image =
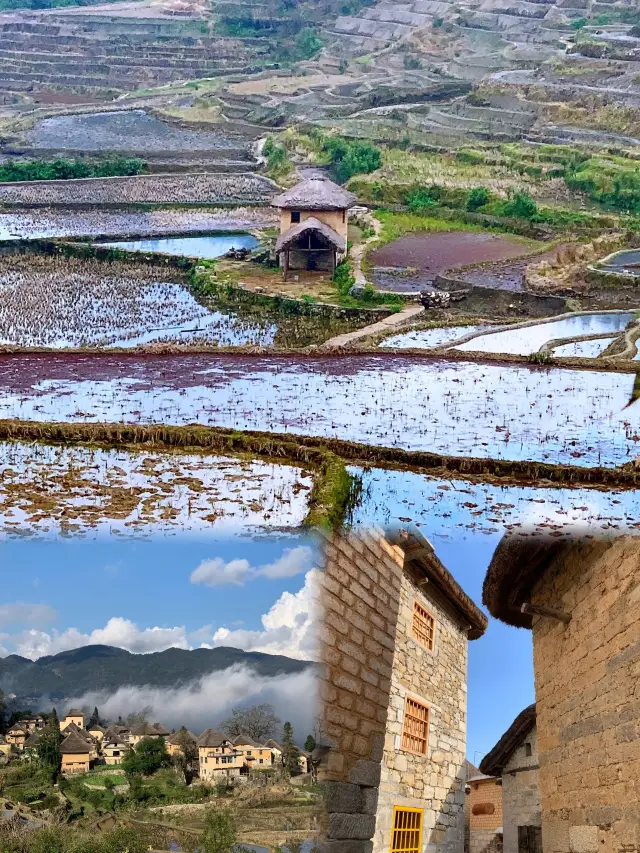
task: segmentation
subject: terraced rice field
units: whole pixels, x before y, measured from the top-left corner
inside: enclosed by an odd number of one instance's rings
[[[456,350],[527,355],[538,351],[553,340],[600,334],[612,337],[622,333],[636,315],[631,311],[612,311],[599,314],[577,314],[573,316],[479,335],[466,342],[452,346]]]
[[[370,253],[369,260],[378,267],[397,268],[412,268],[417,270],[417,276],[407,278],[403,276],[394,277],[386,276],[384,282],[385,289],[402,291],[407,290],[418,290],[426,284],[432,283],[438,275],[451,268],[476,263],[502,260],[523,255],[527,250],[526,244],[516,239],[485,233],[453,231],[438,233],[417,233],[404,236]]]
[[[385,339],[378,345],[382,348],[400,348],[433,349],[449,344],[453,344],[458,340],[469,334],[483,331],[490,327],[486,325],[466,325],[418,330],[414,330],[389,337]]]
[[[42,421],[64,421],[187,424],[196,423],[242,429],[341,438],[372,445],[434,451],[453,455],[591,465],[617,465],[633,459],[640,440],[640,408],[631,401],[635,375],[527,366],[504,366],[388,355],[336,357],[267,357],[197,354],[179,356],[115,356],[29,355],[0,357],[4,382],[0,392],[0,417]]]
[[[119,346],[130,347],[154,342],[199,343],[214,343],[221,346],[249,344],[273,345],[277,328],[272,320],[244,319],[234,313],[209,310],[197,302],[181,281],[178,270],[157,267],[33,254],[0,255],[0,344],[58,348],[92,346]]]
[[[190,257],[209,259],[221,257],[231,250],[244,248],[253,250],[258,244],[258,240],[251,234],[241,234],[180,237],[109,242],[104,245],[131,251],[153,252]]]
[[[16,238],[41,238],[77,236],[118,237],[122,235],[153,236],[181,233],[219,231],[241,231],[250,228],[260,229],[274,226],[277,221],[273,211],[268,208],[241,208],[229,210],[204,209],[200,210],[160,209],[144,211],[128,210],[61,210],[51,209],[0,211],[0,240]]]
[[[383,527],[414,522],[427,537],[463,540],[480,535],[500,538],[505,531],[558,535],[579,532],[583,534],[619,533],[640,528],[640,491],[599,491],[592,489],[549,488],[514,485],[500,485],[451,479],[444,480],[408,471],[375,468],[364,470],[353,467],[350,472],[362,478],[362,493],[349,521],[356,526],[366,526],[374,523]]]
[[[131,452],[124,449],[106,450],[15,442],[0,442],[0,538],[27,534],[44,536],[163,535],[228,531],[241,533],[264,528],[296,528],[302,523],[307,512],[312,476],[296,467],[206,454]]]
[[[129,177],[95,178],[79,179],[71,181],[38,181],[0,184],[0,203],[43,206],[56,205],[71,207],[75,205],[179,204],[235,205],[256,205],[269,204],[278,187],[267,177],[251,173],[223,174],[200,172],[202,173],[140,175]]]
[[[158,152],[163,154],[169,151],[208,151],[214,149],[235,148],[237,144],[220,132],[185,129],[159,120],[140,109],[55,116],[38,121],[27,134],[28,144],[35,149],[85,151],[90,152],[121,151]]]

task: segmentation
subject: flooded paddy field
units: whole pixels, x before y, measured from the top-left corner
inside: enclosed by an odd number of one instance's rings
[[[640,249],[628,249],[613,253],[600,261],[596,266],[600,270],[604,272],[640,276]]]
[[[632,311],[610,311],[601,313],[579,314],[544,322],[523,325],[519,327],[485,333],[452,347],[457,350],[466,351],[527,355],[537,352],[554,340],[601,334],[613,338],[622,333],[633,319],[638,316]],[[554,354],[560,355],[556,350]]]
[[[184,278],[178,270],[161,266],[135,265],[116,261],[106,262],[40,254],[0,255],[0,344],[30,347],[130,347],[157,342],[268,346],[273,344],[277,328],[273,320],[243,317],[235,313],[207,309],[196,300],[186,287]]]
[[[640,490],[624,491],[603,491],[581,488],[546,488],[542,486],[502,485],[449,478],[442,479],[408,471],[376,468],[365,469],[349,468],[352,474],[362,478],[362,492],[349,520],[353,526],[416,524],[428,538],[435,537],[458,540],[481,534],[500,537],[505,530],[557,535],[578,529],[583,533],[621,532],[640,527]]]
[[[514,237],[483,233],[452,231],[451,232],[410,234],[371,252],[367,258],[378,267],[402,269],[411,268],[417,271],[413,276],[384,276],[384,289],[401,291],[418,290],[434,281],[438,275],[451,268],[476,263],[502,260],[521,256],[527,252],[528,244]]]
[[[277,224],[277,218],[271,209],[243,207],[235,209],[160,209],[144,211],[123,209],[81,210],[65,210],[51,209],[0,211],[0,240],[26,238],[81,237],[118,237],[125,235],[147,236],[151,237],[184,232],[236,231],[272,227]]]
[[[139,535],[199,533],[269,528],[295,528],[301,525],[307,513],[309,496],[313,483],[312,475],[299,467],[202,453],[167,453],[120,449],[103,449],[2,441],[0,445],[0,537],[23,535]]]
[[[200,353],[175,357],[156,355],[25,355],[0,357],[3,382],[0,392],[0,417],[33,421],[102,422],[141,424],[195,424],[343,439],[370,445],[473,457],[552,462],[583,466],[615,466],[633,459],[640,440],[640,408],[630,404],[636,374],[477,363],[394,355],[312,356],[260,356]]]
[[[32,148],[59,151],[67,150],[92,152],[117,151],[159,152],[174,151],[204,151],[223,148],[234,148],[238,144],[219,132],[187,129],[161,121],[140,109],[107,112],[85,113],[55,116],[38,121],[26,135],[28,143]]]
[[[253,249],[260,243],[254,235],[243,233],[234,233],[225,235],[183,236],[178,237],[108,242],[103,245],[133,251],[151,252],[207,259],[214,259],[222,256],[234,249]]]
[[[379,347],[383,348],[404,349],[402,348],[432,349],[451,344],[472,333],[485,331],[491,326],[486,325],[475,325],[455,326],[425,329],[416,329],[389,337],[380,342]]]
[[[232,174],[199,172],[201,173],[139,175],[126,177],[92,178],[55,181],[38,181],[0,184],[0,203],[39,206],[60,205],[71,208],[75,205],[179,204],[234,205],[267,205],[278,190],[277,185],[267,177],[253,173],[240,173]]]

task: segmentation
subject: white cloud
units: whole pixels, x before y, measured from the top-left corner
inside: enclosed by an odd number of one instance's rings
[[[177,728],[183,725],[198,734],[209,727],[217,727],[230,713],[233,707],[244,707],[262,703],[274,704],[279,719],[292,722],[296,739],[303,742],[307,734],[313,730],[316,698],[316,673],[312,667],[298,673],[268,677],[258,675],[247,667],[237,666],[204,677],[186,686],[181,686],[174,689],[148,687],[124,687],[111,694],[93,692],[69,700],[70,705],[99,707],[101,714],[112,720],[149,706],[153,709],[149,718],[160,721],[169,728]]]
[[[253,571],[247,559],[236,559],[226,562],[221,558],[216,558],[202,561],[190,576],[191,583],[204,585],[210,587],[241,585],[245,583]]]
[[[253,568],[247,559],[236,559],[226,562],[219,557],[202,561],[196,569],[191,573],[190,580],[192,584],[202,584],[211,588],[223,586],[242,585],[257,577],[265,577],[270,579],[287,578],[308,571],[313,565],[314,551],[308,546],[297,546],[297,547],[285,549],[282,555],[274,562]]]
[[[89,634],[83,633],[72,627],[62,632],[48,632],[31,629],[12,636],[11,638],[17,654],[35,660],[43,656],[56,654],[65,651],[89,645],[108,645],[122,648],[134,653],[149,653],[173,647],[189,649],[185,626],[166,628],[154,627],[142,629],[129,620],[119,617],[112,617],[103,628],[96,629]]]
[[[23,624],[40,627],[52,623],[56,618],[56,611],[48,605],[39,603],[19,602],[0,604],[0,627],[4,628],[10,625],[16,625]]]
[[[224,627],[217,630],[213,636],[213,646],[228,646],[271,654],[278,654],[305,660],[314,660],[316,656],[316,647],[317,585],[319,574],[318,570],[312,569],[305,575],[305,583],[301,590],[294,594],[287,592],[283,593],[261,620],[264,630],[229,629]]]

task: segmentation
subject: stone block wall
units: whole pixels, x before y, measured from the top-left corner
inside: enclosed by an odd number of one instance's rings
[[[640,848],[640,669],[640,541],[629,536],[609,541],[583,542],[557,557],[531,592],[533,603],[563,609],[573,616],[569,624],[535,616],[533,626],[538,740],[539,744],[543,850],[547,853],[634,853]]]
[[[538,773],[538,745],[537,730],[535,726],[519,747],[514,750],[503,770],[502,779],[503,825],[503,853],[518,853],[518,826],[541,826],[541,812]],[[525,746],[528,742],[532,753],[528,756]]]
[[[331,747],[322,759],[318,776],[324,784],[327,809],[327,837],[322,848],[327,853],[370,853],[374,833],[383,750],[391,685],[391,676],[402,573],[403,556],[401,551],[387,542],[381,532],[371,532],[327,538],[324,544],[324,571],[321,577],[320,604],[322,616],[319,633],[321,669],[320,677],[319,724],[321,741]]]
[[[417,584],[422,579],[404,571],[401,580],[399,607],[395,637],[395,648],[380,790],[378,816],[373,848],[375,853],[387,853],[390,846],[394,806],[405,806],[423,809],[423,850],[441,853],[462,853],[464,840],[465,770],[467,687],[467,633],[458,616],[431,584]],[[420,700],[429,707],[428,751],[426,757],[401,749],[406,696]],[[432,614],[435,620],[434,648],[431,652],[412,637],[412,626],[415,600]]]

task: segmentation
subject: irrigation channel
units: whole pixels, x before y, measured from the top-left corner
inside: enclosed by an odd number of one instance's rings
[[[632,403],[635,374],[527,365],[504,365],[399,355],[263,356],[200,353],[178,356],[36,354],[0,357],[3,384],[0,390],[0,418],[30,421],[184,425],[197,424],[249,431],[340,439],[365,445],[500,460],[529,460],[578,466],[618,466],[633,459],[640,441],[640,406]]]

